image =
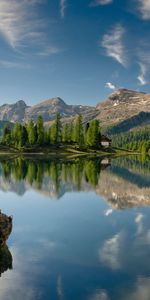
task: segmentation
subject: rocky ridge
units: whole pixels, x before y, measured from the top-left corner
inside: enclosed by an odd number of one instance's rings
[[[57,97],[43,101],[35,105],[31,106],[27,106],[23,100],[20,100],[14,104],[5,104],[0,107],[0,121],[3,122],[5,121],[14,122],[18,121],[24,123],[31,119],[35,121],[40,114],[43,117],[45,124],[48,124],[55,119],[56,113],[61,113],[62,121],[67,122],[73,121],[77,114],[82,114],[84,123],[94,119],[98,119],[101,123],[101,127],[105,129],[121,124],[121,127],[127,125],[123,122],[130,122],[129,130],[136,126],[140,125],[150,124],[150,116],[146,113],[150,113],[150,94],[146,94],[144,93],[126,89],[120,89],[115,91],[105,100],[97,104],[97,106],[71,105],[66,104],[61,98]]]

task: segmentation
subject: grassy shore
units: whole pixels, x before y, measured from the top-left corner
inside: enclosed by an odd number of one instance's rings
[[[20,155],[27,156],[33,156],[60,157],[74,157],[81,156],[79,157],[86,156],[90,157],[111,156],[117,156],[133,154],[133,152],[115,148],[111,148],[91,149],[92,148],[85,149],[81,149],[75,145],[67,145],[61,144],[57,147],[52,145],[50,146],[43,146],[41,147],[37,145],[33,147],[18,149],[11,147],[0,145],[0,155],[2,159],[2,156],[16,156]]]

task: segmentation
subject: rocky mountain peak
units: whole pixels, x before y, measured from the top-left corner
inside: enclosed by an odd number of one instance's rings
[[[27,106],[24,100],[19,100],[15,103],[19,105]]]
[[[48,104],[55,106],[67,106],[67,105],[64,101],[64,100],[59,97],[55,97],[53,98],[52,98],[48,100],[43,101],[42,103],[45,104],[43,103]]]
[[[108,97],[108,100],[115,102],[124,102],[129,101],[134,99],[138,99],[143,94],[144,96],[144,93],[139,92],[127,89],[119,89],[115,91]]]
[[[16,106],[17,106],[21,107],[26,108],[27,106],[24,100],[19,100],[16,102]]]

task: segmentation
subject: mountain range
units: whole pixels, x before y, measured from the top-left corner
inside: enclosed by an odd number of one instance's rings
[[[2,127],[5,122],[11,122],[13,123],[17,121],[23,123],[24,123],[31,119],[35,121],[40,114],[43,118],[45,124],[49,124],[55,119],[56,113],[60,113],[62,118],[62,122],[70,122],[75,119],[77,114],[82,114],[84,123],[94,119],[100,120],[101,126],[104,130],[111,134],[129,130],[135,127],[150,124],[150,94],[135,91],[126,89],[120,89],[115,91],[105,100],[100,102],[95,106],[73,105],[69,105],[65,103],[62,99],[58,97],[46,100],[32,106],[27,106],[23,100],[20,100],[13,104],[3,104],[0,108],[0,127]]]

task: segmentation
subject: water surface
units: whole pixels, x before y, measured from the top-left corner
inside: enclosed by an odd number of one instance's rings
[[[127,299],[146,300],[150,299],[150,180],[150,162],[139,158],[116,159],[112,161],[106,160],[87,160],[83,159],[54,161],[47,161],[30,158],[26,159],[17,159],[0,161],[0,207],[3,212],[13,216],[13,231],[7,243],[7,251],[9,259],[8,268],[1,268],[0,289],[0,300],[6,300],[13,299],[18,300],[22,299],[27,300],[90,300]],[[4,264],[0,256],[1,262],[0,266]]]

